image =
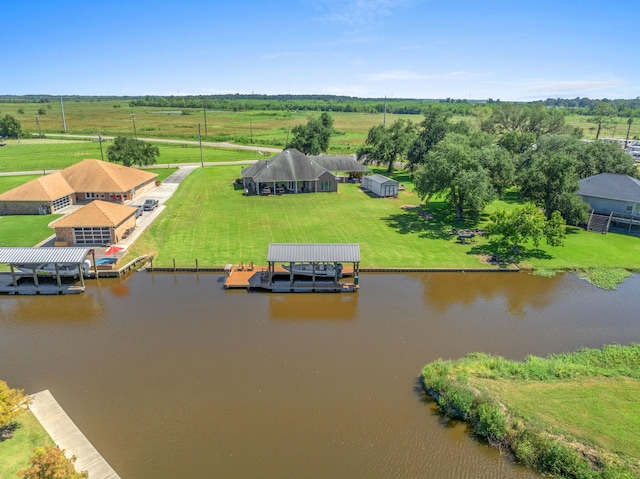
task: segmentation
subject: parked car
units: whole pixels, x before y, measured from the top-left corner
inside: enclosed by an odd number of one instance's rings
[[[130,205],[136,208],[135,218],[142,216],[144,210],[144,206],[142,205],[134,204]]]
[[[158,207],[159,203],[157,199],[153,199],[149,198],[151,199],[146,199],[143,206],[144,211],[151,211]]]

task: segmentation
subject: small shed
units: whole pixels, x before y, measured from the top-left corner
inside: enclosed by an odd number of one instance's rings
[[[379,174],[374,174],[372,175],[364,176],[362,179],[362,189],[367,190],[379,197],[397,197],[398,193],[399,183],[396,181]]]

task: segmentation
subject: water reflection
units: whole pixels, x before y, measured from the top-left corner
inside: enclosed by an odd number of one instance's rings
[[[358,294],[347,293],[343,294],[328,294],[297,293],[293,294],[269,294],[269,308],[271,320],[354,320],[358,314]]]
[[[31,297],[27,296],[20,296],[0,298],[0,319],[21,323],[88,323],[97,321],[104,316],[107,308],[107,303],[101,294],[99,289],[89,289],[86,293],[75,295],[60,295]]]
[[[525,317],[528,308],[536,310],[548,307],[558,299],[558,286],[561,279],[561,275],[551,278],[536,277],[523,272],[518,273],[446,273],[413,275],[422,283],[424,290],[424,298],[428,305],[441,311],[445,311],[454,305],[463,305],[469,307],[482,300],[492,300],[503,299],[506,304],[508,312],[519,317]]]

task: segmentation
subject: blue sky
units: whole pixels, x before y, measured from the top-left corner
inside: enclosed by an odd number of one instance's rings
[[[630,98],[640,97],[640,62],[637,55],[640,1],[612,0],[606,2],[563,0],[288,0],[273,2],[241,0],[216,1],[184,0],[180,2],[120,0],[98,2],[34,0],[28,3],[5,2],[1,9],[0,94],[169,95],[239,93],[282,94],[331,94],[363,97],[531,100],[553,97]]]

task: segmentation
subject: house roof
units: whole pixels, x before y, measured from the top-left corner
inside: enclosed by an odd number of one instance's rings
[[[102,201],[95,200],[76,211],[51,223],[50,226],[55,228],[64,227],[115,227],[131,216],[135,215],[137,207]]]
[[[63,176],[75,192],[125,192],[151,181],[157,177],[157,174],[134,168],[132,168],[117,164],[93,159],[86,159],[61,171]]]
[[[640,180],[631,177],[627,175],[608,173],[603,173],[580,180],[578,194],[582,196],[632,202],[640,202]]]
[[[0,263],[5,264],[15,264],[62,263],[82,263],[89,251],[89,248],[81,247],[35,247],[31,248],[25,247],[2,247],[0,250]]]
[[[372,174],[374,175],[369,175],[364,178],[369,181],[378,184],[390,183],[394,183],[397,184],[398,182],[385,176],[378,174]]]
[[[269,247],[267,259],[268,262],[360,262],[360,255],[359,244],[294,244],[272,243]]]
[[[331,172],[344,172],[365,171],[369,170],[366,166],[360,163],[352,156],[348,156],[322,155],[317,156],[309,156],[310,159]]]
[[[55,173],[39,177],[4,193],[0,194],[0,201],[53,201],[72,194],[75,192],[60,172]]]
[[[328,170],[296,149],[287,149],[281,153],[267,160],[262,160],[242,170],[242,177],[251,177],[256,182],[293,181],[306,181],[315,180],[323,173]]]
[[[86,159],[81,162],[66,168],[58,172],[37,178],[6,192],[0,194],[0,201],[53,201],[76,192],[106,192],[123,193],[154,180],[159,175],[142,170],[93,159]]]

